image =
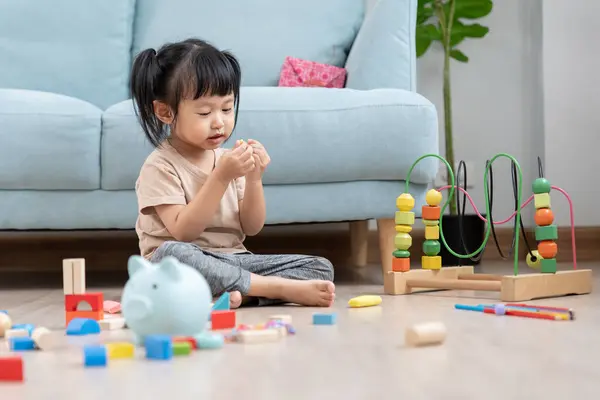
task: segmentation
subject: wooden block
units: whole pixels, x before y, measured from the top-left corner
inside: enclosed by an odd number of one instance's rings
[[[546,226],[539,226],[535,228],[535,235],[536,241],[554,240],[554,241],[558,239],[557,225],[548,225]]]
[[[440,322],[431,322],[427,323],[423,323],[415,325],[407,329],[405,333],[405,344],[408,346],[422,346],[440,344],[444,342],[447,334],[447,330],[444,324]]]
[[[24,329],[10,329],[5,332],[5,338],[8,339],[18,337],[29,337],[30,335],[28,330]]]
[[[85,268],[85,259],[73,259],[73,294],[84,294],[86,291]]]
[[[69,311],[65,312],[65,325],[68,325],[72,319],[77,318],[86,318],[95,320],[99,321],[104,319],[104,310],[99,310],[97,311]]]
[[[73,275],[72,260],[68,259],[63,259],[63,290],[65,295],[73,294]]]
[[[534,201],[535,209],[548,208],[552,207],[551,206],[550,194],[548,193],[540,193],[538,194],[534,194]]]
[[[112,343],[108,343],[106,346],[108,357],[110,359],[134,358],[134,345],[131,343],[125,343],[127,342],[119,343],[114,342]]]
[[[116,317],[118,318],[111,318],[99,320],[98,322],[100,326],[101,330],[115,330],[124,329],[126,324],[125,323],[125,319],[121,317]]]
[[[392,271],[397,272],[405,272],[410,270],[410,258],[402,258],[392,257]]]
[[[24,379],[24,370],[22,358],[19,356],[4,356],[0,356],[0,382],[22,382]]]
[[[557,260],[554,258],[542,258],[540,261],[540,272],[543,273],[556,273],[557,271]]]
[[[236,336],[238,341],[243,343],[250,344],[270,342],[274,342],[280,340],[281,336],[280,332],[276,329],[264,329],[262,330],[247,330],[238,332]]]
[[[234,328],[236,324],[236,315],[235,311],[231,310],[216,310],[211,312],[211,329],[214,330],[227,329]]]
[[[195,350],[199,348],[198,347],[197,341],[194,337],[188,336],[190,337],[187,336],[183,337],[174,337],[173,339],[173,343],[180,343],[184,342],[189,344],[190,348]]]
[[[104,306],[103,304],[104,300],[103,293],[96,293],[74,294],[65,295],[65,311],[77,311],[81,303],[84,302],[89,304],[92,310],[79,310],[80,311],[95,311],[104,310]]]
[[[399,233],[409,233],[413,230],[412,226],[408,225],[395,225],[395,231]]]
[[[57,342],[52,335],[51,331],[44,327],[39,327],[34,329],[31,335],[31,337],[35,343],[36,347],[42,350],[50,350],[56,346]]]
[[[437,270],[441,269],[441,256],[422,256],[422,267],[423,269],[432,270]]]
[[[556,297],[577,294],[587,294],[592,292],[592,269],[584,269],[579,270],[559,271],[554,274],[539,273],[516,275],[509,275],[503,276],[501,283],[501,301],[510,302],[524,301],[550,297]]]
[[[458,279],[459,275],[470,274],[470,275],[474,274],[474,266],[461,266],[459,267],[445,267],[438,270],[415,269],[405,272],[395,272],[391,271],[384,275],[384,293],[391,295],[396,295],[437,290],[446,290],[444,289],[420,288],[415,287],[409,288],[406,284],[406,279]]]
[[[422,208],[422,214],[421,218],[424,220],[439,220],[441,211],[441,208],[438,206],[433,206],[423,205]]]
[[[185,355],[189,355],[191,352],[192,348],[190,343],[189,342],[179,341],[180,342],[175,341],[172,343],[173,351],[173,355],[176,356]]]
[[[435,225],[437,226],[425,226],[425,239],[428,240],[438,240],[439,238],[439,225]]]
[[[5,336],[5,332],[11,329],[12,325],[12,321],[9,315],[4,313],[0,313],[0,338],[4,337]]]
[[[422,219],[423,224],[426,226],[435,226],[439,225],[439,220],[428,220]]]
[[[412,237],[407,233],[398,233],[395,235],[394,242],[395,248],[399,250],[407,250],[411,247],[412,243]]]
[[[414,212],[408,211],[396,211],[395,214],[395,224],[398,225],[414,225],[415,217]]]

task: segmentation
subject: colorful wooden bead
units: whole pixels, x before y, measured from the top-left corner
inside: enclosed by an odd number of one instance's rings
[[[439,219],[435,220],[430,220],[422,219],[423,224],[426,226],[438,226],[439,224]]]
[[[535,235],[536,241],[555,240],[559,239],[558,238],[557,227],[556,225],[550,225],[546,226],[539,226],[535,228]]]
[[[93,367],[100,366],[102,367],[107,365],[107,348],[103,345],[89,344],[84,346],[83,351],[84,365],[87,367]]]
[[[540,272],[543,273],[556,273],[557,269],[557,260],[554,258],[550,259],[542,259],[541,262]]]
[[[109,359],[134,358],[134,344],[125,342],[119,343],[114,342],[106,344],[106,347]]]
[[[541,264],[541,260],[542,258],[537,250],[533,250],[532,252],[527,254],[526,259],[527,266],[534,269],[539,269]]]
[[[437,270],[441,269],[441,256],[422,256],[422,268],[424,269]]]
[[[191,352],[192,348],[189,342],[173,342],[172,346],[173,348],[173,354],[174,356],[185,355],[189,355]]]
[[[534,218],[536,225],[540,226],[544,226],[551,225],[554,220],[554,216],[552,210],[549,208],[539,208],[541,209],[537,209],[534,215]]]
[[[533,182],[532,186],[532,190],[534,194],[550,193],[551,189],[551,186],[548,180],[544,178],[538,178]]]
[[[415,217],[414,212],[408,211],[396,211],[395,216],[395,224],[398,225],[414,225]]]
[[[550,208],[551,206],[550,194],[548,193],[542,193],[540,194],[534,194],[534,204],[536,209],[546,208]]]
[[[415,202],[414,198],[408,193],[403,193],[397,198],[396,202],[397,208],[401,211],[410,211],[414,208]]]
[[[438,206],[429,206],[426,205],[422,206],[422,219],[425,220],[439,220],[441,208]]]
[[[442,193],[434,189],[430,189],[426,194],[425,200],[428,205],[431,206],[437,206],[441,203],[442,199]]]
[[[401,233],[409,233],[413,230],[412,226],[408,225],[395,225],[395,228],[396,232]]]
[[[538,251],[542,258],[547,259],[555,258],[556,255],[558,250],[556,242],[549,240],[543,240],[538,243]]]
[[[406,272],[410,270],[410,258],[399,258],[393,257],[392,260],[392,271],[397,272]]]
[[[401,250],[407,250],[411,247],[412,243],[412,238],[410,234],[404,233],[398,233],[395,235],[395,239],[394,241],[396,249]]]
[[[430,240],[438,240],[439,238],[439,226],[425,226],[425,239]]]
[[[422,248],[424,253],[428,256],[435,256],[439,254],[441,248],[440,243],[439,241],[435,240],[424,240]]]
[[[406,258],[410,257],[410,252],[407,250],[396,250],[393,252],[393,256],[396,258]]]

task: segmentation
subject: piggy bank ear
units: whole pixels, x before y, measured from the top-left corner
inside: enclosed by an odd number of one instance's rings
[[[129,258],[128,263],[128,272],[130,277],[131,277],[137,272],[143,268],[149,266],[149,262],[146,260],[141,256],[137,255],[134,255]]]
[[[161,260],[160,264],[160,268],[167,277],[174,281],[181,279],[180,265],[179,261],[175,257],[169,256]]]

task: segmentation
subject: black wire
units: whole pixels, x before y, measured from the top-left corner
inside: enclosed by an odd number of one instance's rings
[[[461,212],[460,202],[459,191],[458,187],[460,187],[460,178],[458,178],[456,194],[456,199],[458,214],[458,221],[460,238],[461,244],[463,249],[466,254],[470,254],[472,252],[467,247],[465,238],[464,236],[463,221],[466,211],[466,205],[467,201],[466,190],[468,186],[466,164],[464,160],[460,160],[456,176],[459,177],[462,169],[464,177],[464,188],[462,188],[466,191],[462,193],[463,197],[463,206]],[[471,262],[477,262],[482,259],[483,253],[483,248],[478,254],[470,258]],[[462,263],[463,258],[459,258],[459,267]]]
[[[490,227],[496,247],[500,256],[503,260],[507,260],[509,258],[504,255],[501,248],[496,234],[495,227],[493,221],[493,168],[490,160],[486,160],[486,170],[489,165],[489,172],[488,177],[489,181],[488,188],[488,201],[490,206],[490,210],[489,212],[490,216],[489,220],[491,225]]]

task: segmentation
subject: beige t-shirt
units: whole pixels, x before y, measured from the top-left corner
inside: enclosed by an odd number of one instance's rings
[[[138,202],[138,218],[136,224],[136,231],[138,235],[141,254],[145,258],[149,259],[156,248],[166,241],[176,241],[155,212],[154,206],[165,204],[177,204],[186,205],[192,200],[212,171],[204,170],[186,159],[166,141],[149,155],[142,167],[136,185],[136,191]],[[211,221],[203,232],[193,242],[205,250],[231,253],[236,252],[246,251],[243,242],[245,238],[239,216],[239,201],[243,199],[246,180],[242,177],[231,182],[225,192],[218,208]],[[220,148],[215,150],[215,164],[225,150]]]

